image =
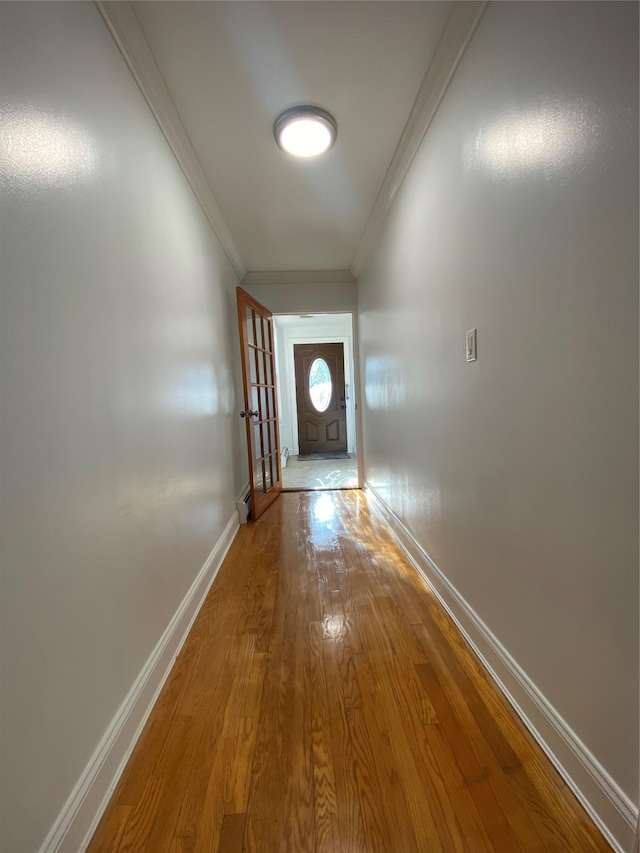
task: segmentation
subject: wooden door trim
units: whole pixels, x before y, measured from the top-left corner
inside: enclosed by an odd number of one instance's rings
[[[278,496],[282,490],[281,446],[279,428],[279,416],[277,394],[277,368],[275,356],[275,329],[272,312],[265,306],[260,303],[242,288],[238,286],[236,290],[237,310],[243,383],[244,403],[244,411],[251,411],[251,369],[249,361],[249,343],[246,338],[245,325],[247,307],[269,320],[271,348],[271,370],[273,393],[273,406],[275,423],[277,480],[267,491],[258,495],[255,462],[261,462],[270,454],[258,456],[255,452],[254,432],[252,427],[255,423],[252,418],[245,417],[250,483],[252,519],[256,520]],[[256,349],[266,353],[268,350],[254,345]],[[254,342],[256,338],[254,321]]]

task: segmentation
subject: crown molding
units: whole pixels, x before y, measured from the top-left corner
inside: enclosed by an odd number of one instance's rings
[[[431,62],[424,78],[405,127],[378,194],[350,270],[354,278],[358,278],[369,255],[378,240],[383,225],[394,199],[408,171],[462,57],[488,5],[488,1],[463,0],[453,3],[453,8]]]
[[[243,285],[312,284],[353,284],[355,280],[350,270],[312,270],[288,271],[253,271],[246,274],[243,281]]]
[[[138,86],[195,194],[217,238],[240,280],[246,275],[246,266],[226,224],[182,122],[130,3],[119,0],[96,0],[95,4],[113,39],[129,68]]]

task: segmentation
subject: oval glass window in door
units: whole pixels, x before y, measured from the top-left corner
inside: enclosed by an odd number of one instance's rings
[[[309,393],[311,401],[315,409],[321,413],[327,410],[331,399],[332,389],[332,381],[329,367],[326,361],[322,357],[317,357],[312,364],[309,373]]]

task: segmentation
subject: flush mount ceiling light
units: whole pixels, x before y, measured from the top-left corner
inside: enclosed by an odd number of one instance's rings
[[[320,156],[328,151],[334,144],[337,134],[337,125],[335,119],[327,112],[317,107],[304,105],[288,109],[279,115],[274,124],[273,132],[277,143],[282,150],[294,156],[302,158],[311,158]]]

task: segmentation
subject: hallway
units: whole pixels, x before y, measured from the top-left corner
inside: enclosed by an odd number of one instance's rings
[[[125,851],[204,851],[273,853],[319,851],[459,851],[509,853],[516,851],[602,851],[610,849],[480,667],[428,587],[404,558],[382,522],[368,510],[365,494],[355,491],[283,494],[257,522],[241,527],[171,674],[89,849],[90,853]]]
[[[443,0],[98,2],[5,2],[0,3],[0,650],[0,853],[85,853],[94,835],[93,851],[151,853],[415,850],[574,851],[602,849],[637,853],[640,789],[639,360],[639,0],[538,3]],[[307,441],[344,442],[350,458],[315,476],[319,491],[275,495],[300,484],[299,388]],[[285,138],[288,129],[316,128],[324,148],[292,151]],[[504,692],[497,695],[451,624],[457,625]],[[364,491],[337,492],[345,463]],[[240,316],[237,288],[265,310]],[[255,522],[238,529],[252,485]],[[239,329],[244,328],[253,359],[241,350]]]

